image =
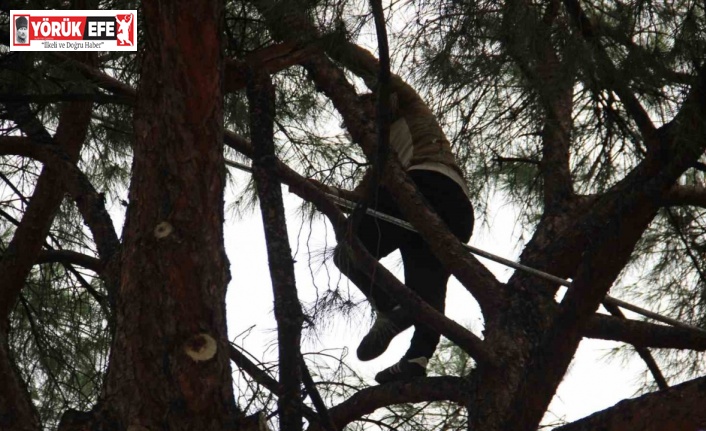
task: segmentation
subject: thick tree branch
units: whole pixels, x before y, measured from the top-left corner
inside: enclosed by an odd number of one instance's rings
[[[700,331],[696,331],[684,328],[675,327],[641,321],[619,318],[610,316],[595,314],[588,322],[583,332],[584,337],[624,342],[639,347],[685,349],[699,351],[706,351],[706,335]]]
[[[627,263],[634,248],[659,208],[659,199],[665,191],[672,187],[681,174],[701,156],[706,146],[706,73],[703,69],[674,121],[660,129],[660,157],[652,154],[614,187],[599,197],[589,211],[579,217],[573,224],[583,237],[581,247],[574,249],[583,253],[579,256],[569,254],[569,258],[576,259],[577,266],[572,287],[562,301],[560,310],[532,355],[533,359],[528,365],[526,377],[515,396],[513,414],[508,423],[526,424],[527,429],[539,423],[578,346],[588,318],[592,316],[608,291]],[[544,254],[556,258],[554,252],[566,254],[567,245],[560,237],[542,250]]]
[[[294,272],[294,266],[289,243],[280,182],[271,174],[269,167],[275,158],[273,129],[275,110],[274,102],[275,94],[269,75],[261,71],[252,71],[248,77],[247,95],[250,105],[250,122],[254,151],[253,175],[259,199],[264,228],[275,304],[274,311],[278,329],[278,338],[280,381],[282,392],[278,400],[278,406],[281,428],[294,431],[302,430],[302,416],[298,401],[301,395],[301,354],[300,350],[301,330],[304,319],[297,293]]]
[[[532,351],[530,361],[526,369],[526,376],[515,395],[512,410],[514,414],[509,418],[507,423],[523,424],[517,429],[527,431],[537,426],[541,420],[578,347],[587,320],[596,310],[622,269],[626,265],[634,247],[656,212],[647,202],[638,203],[634,207],[627,201],[625,207],[618,209],[621,219],[631,219],[631,225],[608,226],[594,239],[585,252],[576,272],[572,286],[562,300],[559,311],[552,321],[539,343]],[[634,216],[624,214],[625,208],[635,207]]]
[[[56,263],[60,263],[64,265],[77,265],[93,271],[100,274],[103,269],[104,262],[94,257],[70,250],[43,250],[39,252],[35,264]]]
[[[33,140],[35,142],[48,145],[55,144],[52,136],[46,129],[43,124],[38,118],[28,103],[5,103],[8,113],[8,117],[15,123],[22,133]]]
[[[264,73],[273,74],[305,61],[320,49],[313,43],[302,46],[292,42],[286,43],[274,44],[253,52],[239,60],[227,60],[224,81],[225,91],[228,93],[237,91],[242,89],[246,86],[247,78],[247,72],[249,68],[262,71]]]
[[[272,45],[251,53],[241,60],[230,59],[225,61],[224,88],[225,92],[234,92],[245,88],[247,69],[253,67],[271,74],[278,72],[301,62],[313,55],[318,49],[314,43],[302,47],[292,42]],[[61,64],[66,63],[77,69],[86,78],[99,87],[117,96],[123,97],[133,103],[137,93],[134,88],[90,65],[74,59],[64,53],[53,53],[47,58]]]
[[[706,188],[701,186],[687,186],[675,185],[664,194],[663,201],[665,206],[694,206],[704,208],[706,208]]]
[[[550,271],[561,278],[575,278],[577,269],[587,247],[594,247],[599,236],[614,236],[610,242],[623,246],[629,243],[621,236],[631,234],[632,227],[647,224],[663,201],[663,196],[673,188],[678,178],[701,157],[706,146],[706,72],[702,68],[682,106],[673,120],[660,128],[657,133],[660,149],[659,154],[651,153],[626,176],[603,194],[591,197],[570,210],[559,223],[541,223],[535,235],[523,252],[521,258],[522,263],[544,271]],[[507,285],[515,287],[523,285],[528,276],[517,271],[511,278]],[[629,254],[633,248],[629,247],[622,251]],[[628,227],[623,232],[620,227]]]
[[[703,407],[706,403],[706,376],[637,398],[623,401],[605,410],[596,413],[572,423],[556,428],[555,431],[592,431],[596,430],[609,431],[637,430],[644,431],[697,430],[706,427],[706,411]]]
[[[245,138],[229,130],[224,130],[224,143],[228,146],[247,157],[253,160],[254,156],[254,149],[251,142]]]

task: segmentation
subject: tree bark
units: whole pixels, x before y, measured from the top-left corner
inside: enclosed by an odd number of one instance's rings
[[[101,403],[101,420],[116,425],[118,430],[221,431],[234,428],[240,415],[234,402],[225,314],[225,293],[230,276],[223,241],[225,171],[222,144],[222,77],[223,63],[221,41],[222,5],[216,0],[199,2],[154,0],[142,3],[145,25],[144,52],[134,118],[135,144],[132,176],[126,220],[116,317],[116,331]]]
[[[622,401],[614,406],[556,429],[556,431],[587,431],[591,430],[614,431],[632,430],[649,431],[663,431],[682,430],[697,431],[706,427],[706,411],[703,407],[706,403],[706,377],[701,377],[664,390],[652,393],[633,399]]]

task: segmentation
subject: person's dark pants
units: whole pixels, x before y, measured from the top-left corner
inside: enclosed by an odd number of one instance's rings
[[[432,252],[424,240],[418,234],[366,214],[361,221],[357,234],[370,253],[378,259],[384,257],[399,248],[401,253],[404,266],[405,284],[439,312],[444,313],[447,284],[450,274]],[[474,221],[472,205],[459,185],[445,175],[432,171],[412,170],[409,175],[429,204],[445,222],[449,229],[461,242],[465,243],[470,239]],[[339,268],[366,296],[378,312],[388,312],[397,305],[396,301],[383,292],[370,278],[355,268],[343,257],[343,253],[337,248],[334,261]],[[405,358],[432,357],[440,338],[439,334],[421,324],[415,324],[415,332]],[[384,188],[380,188],[376,199],[372,199],[369,207],[397,218],[403,218],[390,194]]]

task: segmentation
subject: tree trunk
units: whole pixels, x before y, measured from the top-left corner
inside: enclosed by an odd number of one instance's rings
[[[222,145],[222,99],[221,2],[212,0],[200,2],[155,0],[143,3],[146,34],[134,122],[136,138],[129,206],[123,235],[124,243],[116,317],[116,331],[102,403],[102,417],[120,430],[140,431],[173,430],[223,431],[234,427],[239,414],[234,402],[225,315],[225,296],[229,275],[223,240],[225,168]]]

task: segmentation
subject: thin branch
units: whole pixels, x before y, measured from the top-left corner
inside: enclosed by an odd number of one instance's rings
[[[103,72],[94,66],[86,63],[74,58],[70,55],[59,52],[54,52],[46,56],[47,60],[53,62],[58,65],[65,65],[77,70],[86,78],[99,87],[113,94],[131,99],[133,102],[136,95],[136,90],[129,85]]]
[[[307,392],[319,415],[321,424],[326,431],[338,431],[323,400],[310,373],[308,368],[303,358],[301,360],[301,367],[302,379]]]
[[[370,4],[374,18],[380,56],[380,62],[377,74],[376,91],[377,96],[375,121],[376,127],[376,146],[371,158],[372,166],[368,174],[370,181],[364,179],[360,184],[366,186],[360,199],[350,217],[350,231],[356,233],[371,200],[375,201],[377,196],[382,177],[382,171],[390,154],[390,145],[389,141],[391,116],[390,103],[391,92],[390,87],[390,66],[389,51],[383,7],[380,0],[370,0]]]
[[[277,395],[281,394],[281,389],[278,382],[265,371],[261,369],[258,365],[252,362],[241,350],[232,343],[229,346],[229,357],[235,364],[249,375],[257,383]]]
[[[60,263],[63,265],[77,265],[92,270],[99,275],[103,268],[103,262],[97,258],[77,252],[69,250],[42,250],[38,255],[35,263],[39,264],[52,263]]]
[[[641,346],[633,345],[634,349],[643,360],[651,373],[660,390],[661,389],[667,389],[669,386],[657,363],[647,347]],[[610,314],[618,318],[625,320],[625,316],[622,312],[619,307],[604,302],[603,305]]]
[[[229,346],[229,354],[230,358],[235,364],[249,375],[254,381],[268,390],[275,395],[280,396],[282,392],[281,386],[276,380],[245,356],[236,346],[231,343]],[[301,404],[302,414],[310,421],[315,421],[319,420],[317,413],[310,409],[307,405]]]
[[[1,172],[0,173],[0,179],[2,179],[5,183],[20,199],[26,206],[29,202],[28,200],[23,194],[7,176]]]
[[[101,294],[74,268],[73,264],[77,264],[98,273],[104,270],[104,265],[100,260],[90,256],[67,250],[55,250],[45,239],[44,244],[45,250],[40,251],[36,262],[37,264],[53,262],[60,263],[69,272],[73,275],[87,292],[94,298],[101,308],[109,322],[110,326],[113,327],[114,321],[110,307],[106,300],[105,296]],[[20,226],[20,221],[16,219],[0,208],[0,216],[6,219],[16,226]],[[0,261],[2,257],[0,254]]]
[[[492,160],[502,166],[503,163],[521,163],[539,166],[541,166],[541,162],[537,160],[529,158],[517,157],[507,157],[497,156]]]
[[[678,220],[669,207],[666,210],[669,222],[676,232],[680,240],[684,246],[688,257],[692,264],[693,268],[697,273],[701,284],[706,283],[706,275],[699,258],[694,252],[693,247],[689,240],[686,236]]]
[[[461,404],[464,402],[463,381],[460,377],[445,376],[439,377],[422,378],[411,381],[394,383],[362,389],[340,404],[329,409],[331,419],[338,430],[344,429],[346,425],[380,408],[396,404],[447,400]],[[234,346],[230,344],[229,349],[231,359],[258,383],[277,395],[282,392],[278,382],[262,370]],[[327,430],[326,424],[320,422],[317,414],[306,406],[302,406],[304,414],[311,423],[307,431]]]
[[[338,429],[342,430],[350,423],[381,408],[396,404],[447,400],[461,404],[465,403],[465,398],[463,390],[463,379],[458,377],[447,376],[443,377],[433,377],[416,379],[411,381],[397,382],[371,387],[361,390],[342,403],[329,409],[332,418]],[[312,426],[306,431],[318,431],[317,426]]]

